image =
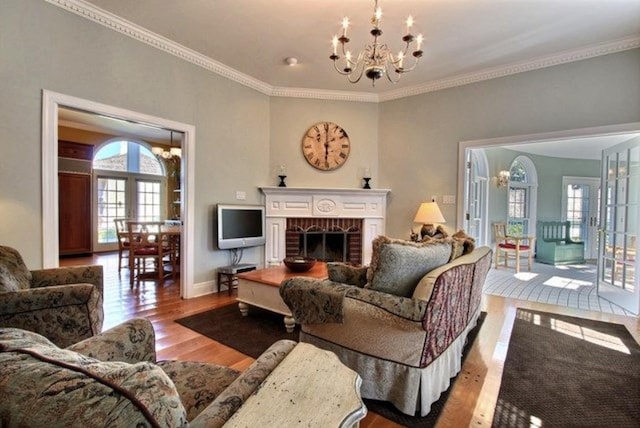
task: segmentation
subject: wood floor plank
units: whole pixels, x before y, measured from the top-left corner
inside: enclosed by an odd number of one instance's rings
[[[507,293],[506,297],[484,294],[482,301],[482,309],[487,315],[453,388],[438,422],[437,427],[490,427],[498,395],[504,362],[517,307],[624,324],[636,340],[640,343],[640,318],[616,314],[610,304],[606,309],[611,313],[588,310],[606,304],[588,289],[580,307],[563,307],[548,303],[559,299],[561,291],[546,287],[539,292],[542,283],[533,281],[529,284],[523,284],[511,274],[505,275],[502,267],[498,272],[491,271],[495,279],[484,290],[496,294]],[[180,299],[180,282],[169,280],[158,286],[152,282],[146,282],[131,290],[126,269],[117,274],[117,254],[107,254],[90,257],[61,259],[60,265],[103,264],[105,274],[104,301],[106,329],[134,317],[145,317],[153,323],[156,334],[158,359],[175,359],[207,362],[224,365],[241,371],[246,369],[254,360],[248,356],[175,323],[176,319],[222,306],[236,303],[235,297],[224,293],[207,295],[187,300]],[[360,425],[363,428],[396,428],[400,426],[370,411]],[[543,301],[519,300],[513,297],[515,293],[531,299]]]

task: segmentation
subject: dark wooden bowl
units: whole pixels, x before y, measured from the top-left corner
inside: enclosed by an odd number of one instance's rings
[[[284,264],[286,265],[288,269],[294,272],[305,272],[309,270],[313,267],[316,262],[316,259],[300,256],[296,256],[294,257],[288,257],[283,260]]]

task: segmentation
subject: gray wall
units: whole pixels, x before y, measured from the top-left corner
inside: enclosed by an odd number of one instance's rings
[[[419,203],[433,195],[456,195],[458,173],[457,168],[458,142],[465,141],[636,122],[640,119],[640,49],[586,60],[382,103],[380,107],[379,133],[380,143],[379,153],[380,185],[392,189],[392,197],[388,209],[387,233],[393,236],[405,237]],[[441,206],[449,228],[456,226],[456,207],[452,205]]]
[[[367,167],[371,169],[372,181],[377,187],[378,169],[378,103],[360,103],[272,97],[270,105],[271,110],[270,117],[271,128],[270,141],[270,151],[272,179],[272,185],[276,185],[279,181],[275,176],[275,168],[282,164],[286,165],[287,185],[291,187],[343,187],[350,188],[361,187],[363,183],[362,179],[363,169]],[[323,121],[330,121],[338,124],[346,131],[350,139],[351,147],[349,157],[342,167],[332,171],[321,171],[309,165],[302,154],[301,145],[302,139],[310,126]]]
[[[1,243],[19,248],[29,266],[35,269],[42,264],[41,149],[41,91],[45,89],[168,119],[196,125],[195,172],[195,282],[213,280],[215,267],[229,263],[227,252],[215,251],[212,227],[212,210],[215,203],[235,201],[235,190],[247,191],[247,203],[261,203],[261,196],[256,185],[266,184],[268,175],[269,131],[269,97],[73,14],[39,0],[3,0],[0,13],[0,97],[0,123],[4,156],[0,160],[0,211],[4,220],[0,223]],[[249,261],[263,259],[261,250],[252,250],[246,256]]]
[[[497,148],[484,148],[489,166],[489,172],[494,176],[501,170],[509,170],[511,164],[517,156],[526,156],[533,162],[538,176],[537,201],[537,220],[560,220],[562,216],[562,176],[587,177],[600,177],[600,161],[571,159],[542,156],[497,147]],[[507,214],[507,188],[498,188],[492,180],[489,186],[489,225],[497,221],[505,221]]]
[[[41,94],[44,89],[194,125],[196,129],[195,164],[195,283],[213,280],[215,267],[229,263],[228,253],[215,250],[212,227],[214,204],[234,202],[236,190],[247,192],[246,204],[262,202],[259,186],[276,185],[274,166],[286,163],[289,186],[360,187],[361,168],[371,167],[374,187],[391,188],[387,230],[391,236],[407,236],[418,204],[432,195],[456,194],[458,141],[640,121],[640,49],[379,104],[294,99],[269,97],[40,0],[3,0],[0,9],[0,131],[3,153],[0,159],[0,229],[1,243],[19,248],[30,268],[42,265]],[[353,147],[349,161],[337,171],[324,173],[309,167],[300,152],[300,138],[309,125],[325,120],[335,121],[349,131]],[[442,206],[449,227],[455,225],[455,205]],[[262,262],[262,250],[256,249],[245,253],[245,261]]]

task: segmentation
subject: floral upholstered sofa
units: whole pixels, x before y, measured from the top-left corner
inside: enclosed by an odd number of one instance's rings
[[[324,280],[296,277],[284,281],[279,292],[301,326],[300,340],[334,352],[344,364],[360,374],[363,380],[361,391],[362,397],[392,402],[402,413],[427,415],[432,405],[450,385],[450,379],[460,371],[462,352],[468,333],[475,326],[479,316],[483,284],[491,265],[492,251],[487,247],[475,248],[471,239],[461,234],[419,243],[379,237],[374,240],[372,261],[369,267],[355,267],[328,262],[329,279]]]
[[[26,330],[0,327],[0,427],[40,426],[57,427],[220,427],[241,407],[246,400],[295,346],[296,342],[284,340],[275,343],[242,373],[227,367],[197,362],[167,361],[156,362],[154,330],[150,322],[144,319],[134,319],[62,350],[42,336]]]
[[[46,337],[58,346],[65,347],[99,333],[102,329],[104,316],[103,309],[103,267],[98,265],[56,268],[29,271],[18,251],[10,247],[0,245],[0,327],[13,327],[33,331]]]

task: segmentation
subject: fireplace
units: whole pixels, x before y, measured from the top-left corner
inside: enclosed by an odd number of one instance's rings
[[[389,189],[341,189],[274,187],[260,187],[265,196],[266,225],[265,266],[281,265],[283,257],[303,255],[325,260],[343,261],[355,264],[369,264],[371,256],[371,243],[376,236],[384,234],[385,230],[386,200]]]
[[[362,219],[338,218],[288,218],[286,224],[286,256],[290,257],[300,255],[314,258],[318,260],[337,262],[344,262],[356,265],[362,264]]]

